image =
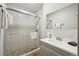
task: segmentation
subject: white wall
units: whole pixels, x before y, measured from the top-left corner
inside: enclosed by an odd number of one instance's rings
[[[67,6],[71,5],[73,3],[45,3],[44,6],[45,6],[45,10],[46,14],[48,14],[52,12],[54,12]]]
[[[42,7],[42,3],[6,3],[8,7],[19,9],[24,11],[28,11],[29,12],[34,13]]]
[[[30,11],[25,9],[21,6],[17,6],[17,4],[11,5],[5,4],[8,6],[6,7],[17,9],[22,10],[27,12],[34,13]]]
[[[59,36],[60,37],[67,38],[71,40],[77,41],[77,36],[78,30],[77,32],[78,22],[77,24],[78,20],[77,17],[78,19],[78,8],[77,4],[73,4],[69,6],[55,12],[50,14],[49,16],[48,14],[48,19],[52,20],[52,25],[55,24],[60,23],[64,23],[64,27],[63,25],[62,29],[56,29],[54,26],[52,30],[51,30],[46,31],[52,33],[55,37]]]
[[[46,17],[45,6],[43,4],[43,7],[39,10],[36,12],[36,15],[40,17],[40,38],[45,38],[46,36]]]

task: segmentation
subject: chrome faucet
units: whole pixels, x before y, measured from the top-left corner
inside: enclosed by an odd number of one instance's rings
[[[62,38],[60,37],[56,37],[56,40],[62,41]]]

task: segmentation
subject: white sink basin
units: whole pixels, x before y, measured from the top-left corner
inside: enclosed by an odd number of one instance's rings
[[[46,40],[54,44],[62,44],[66,45],[68,43],[66,42],[62,40],[62,41],[51,38],[53,39],[50,39],[49,38]]]

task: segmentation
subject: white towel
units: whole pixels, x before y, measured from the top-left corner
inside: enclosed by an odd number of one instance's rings
[[[31,35],[31,39],[36,39],[37,37],[37,32],[32,32]]]

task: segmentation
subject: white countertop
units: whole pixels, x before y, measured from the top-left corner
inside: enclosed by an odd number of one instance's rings
[[[55,38],[49,39],[50,38],[45,38],[40,40],[42,41],[49,44],[59,48],[72,54],[77,55],[77,46],[75,47],[70,45],[65,41],[64,40],[62,41],[56,40]]]

